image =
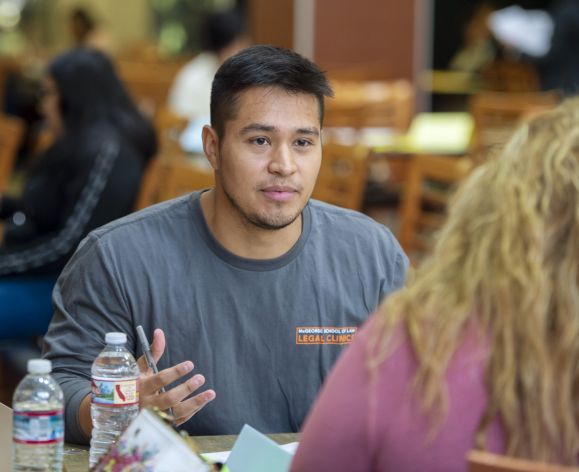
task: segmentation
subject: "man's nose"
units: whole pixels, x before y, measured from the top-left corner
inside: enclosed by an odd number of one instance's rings
[[[282,175],[290,175],[296,171],[297,167],[293,154],[289,146],[285,145],[280,145],[272,150],[271,158],[269,166],[269,172]]]

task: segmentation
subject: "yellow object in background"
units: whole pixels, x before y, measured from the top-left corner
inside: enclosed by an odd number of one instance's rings
[[[442,112],[438,113],[421,113],[415,116],[408,131],[405,135],[391,136],[386,143],[374,143],[374,151],[381,152],[421,153],[438,154],[464,154],[468,151],[474,130],[474,121],[470,113],[458,112]]]

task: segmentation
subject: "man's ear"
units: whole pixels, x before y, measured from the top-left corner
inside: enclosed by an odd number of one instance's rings
[[[209,162],[214,170],[218,170],[219,166],[219,138],[215,129],[208,125],[205,125],[202,130],[202,134],[203,148],[206,156]]]

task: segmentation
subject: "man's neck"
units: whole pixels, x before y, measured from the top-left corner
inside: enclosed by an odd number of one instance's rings
[[[261,228],[244,219],[228,205],[218,201],[218,196],[214,189],[201,194],[200,201],[202,212],[209,229],[218,242],[229,251],[238,256],[250,259],[273,259],[281,256],[290,250],[298,240],[302,231],[302,215],[289,225],[281,229],[271,230]]]

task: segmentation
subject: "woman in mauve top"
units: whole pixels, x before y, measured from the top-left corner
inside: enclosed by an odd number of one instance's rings
[[[300,443],[291,471],[467,471],[466,453],[474,448],[538,461],[577,465],[579,454],[579,168],[579,99],[574,99],[522,126],[501,152],[473,171],[450,206],[448,220],[440,233],[432,256],[418,269],[405,288],[388,298],[365,326],[335,366],[303,427]]]

